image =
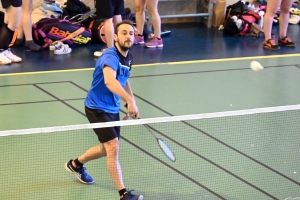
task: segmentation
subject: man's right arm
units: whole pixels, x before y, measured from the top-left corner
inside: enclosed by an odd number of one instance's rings
[[[119,96],[125,103],[129,105],[128,110],[129,115],[134,116],[135,116],[138,111],[137,106],[136,108],[135,100],[127,93],[119,82],[116,78],[116,71],[111,68],[112,67],[106,66],[103,69],[104,78],[104,82],[108,89],[113,93]]]

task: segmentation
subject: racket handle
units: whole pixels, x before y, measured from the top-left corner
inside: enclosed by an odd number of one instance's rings
[[[127,103],[123,106],[126,108],[128,108],[128,104]],[[137,118],[140,119],[140,118],[141,117]]]

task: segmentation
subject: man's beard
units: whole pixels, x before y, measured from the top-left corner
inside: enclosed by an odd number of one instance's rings
[[[124,51],[128,51],[132,46],[133,45],[129,46],[125,46],[125,43],[129,41],[125,41],[123,45],[118,41],[117,43],[118,43],[121,50]]]

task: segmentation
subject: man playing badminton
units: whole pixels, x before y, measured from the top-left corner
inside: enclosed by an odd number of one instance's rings
[[[124,20],[115,27],[115,35],[114,33],[115,46],[107,49],[99,58],[95,67],[92,84],[85,100],[85,109],[86,115],[90,123],[106,122],[115,121],[119,121],[120,99],[122,99],[127,105],[127,116],[137,119],[139,118],[139,112],[128,80],[132,63],[132,56],[129,50],[133,44],[134,38],[134,32],[133,25],[131,21]],[[133,194],[125,188],[122,177],[122,172],[118,157],[119,155],[119,147],[120,127],[111,127],[105,128],[94,129],[100,143],[100,145],[92,147],[85,152],[85,153],[74,160],[71,160],[65,164],[65,169],[76,176],[81,182],[86,184],[94,182],[93,178],[86,172],[83,166],[86,162],[106,156],[107,162],[107,167],[111,177],[119,192],[120,200],[143,200],[143,196]]]

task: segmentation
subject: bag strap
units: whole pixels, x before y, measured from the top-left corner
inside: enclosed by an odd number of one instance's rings
[[[64,42],[63,41],[71,39],[77,36],[86,30],[85,27],[81,26],[83,27],[81,27],[75,31],[71,33],[66,37],[58,41]]]
[[[18,30],[17,28],[14,32],[13,36],[9,45],[9,47],[12,47],[16,41],[17,39],[18,34]]]
[[[50,40],[49,40],[44,32],[40,29],[38,29],[36,24],[33,24],[34,31],[33,35],[34,34],[37,39],[39,34],[40,35],[42,36],[45,43],[42,47],[45,48],[50,44]]]

